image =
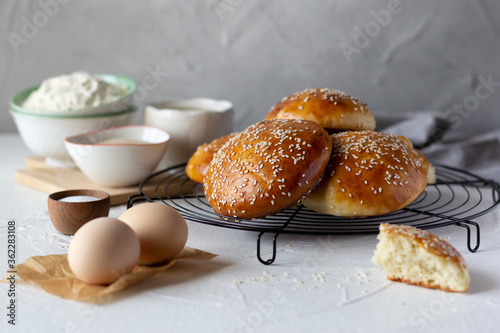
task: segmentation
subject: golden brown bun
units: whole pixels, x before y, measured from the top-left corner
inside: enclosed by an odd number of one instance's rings
[[[231,138],[238,133],[232,133],[230,134],[214,140],[212,142],[204,144],[199,146],[195,152],[191,157],[187,163],[185,171],[187,176],[192,180],[199,183],[203,183],[203,180],[206,175],[209,165],[215,153]]]
[[[428,165],[427,170],[428,170],[427,179],[427,184],[435,184],[437,180],[436,177],[435,167],[427,160]],[[409,147],[413,147],[413,145],[411,141],[405,137],[403,136],[398,136],[398,138],[404,141]]]
[[[316,123],[303,120],[284,119],[282,120],[265,120],[251,126],[228,141],[215,155],[210,165],[204,181],[205,196],[216,213],[231,217],[249,219],[267,216],[300,203],[308,192],[320,179],[327,165],[331,152],[332,142],[326,131]]]
[[[313,121],[319,124],[324,128],[331,132],[345,130],[375,130],[375,119],[365,103],[350,96],[341,91],[324,88],[313,88],[298,92],[286,97],[271,108],[265,119],[303,119]]]
[[[409,226],[402,225],[380,224],[379,241],[372,262],[384,268],[387,274],[388,279],[445,291],[462,292],[468,290],[470,280],[468,270],[465,261],[458,251],[446,241],[426,231]]]
[[[426,189],[429,162],[425,157],[399,137],[393,135],[370,131],[353,131],[330,135],[333,141],[333,149],[331,158],[322,181],[309,195],[303,203],[310,209],[327,214],[339,216],[371,216],[380,215],[396,211],[405,207],[412,202]]]
[[[435,184],[437,180],[436,175],[435,167],[429,162],[428,167],[427,184]]]

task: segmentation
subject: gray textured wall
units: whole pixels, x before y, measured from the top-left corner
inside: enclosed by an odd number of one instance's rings
[[[500,3],[495,0],[389,0],[286,1],[243,0],[197,1],[193,0],[153,1],[1,0],[0,5],[0,106],[0,131],[16,131],[8,110],[8,100],[16,92],[52,76],[83,70],[99,73],[114,73],[133,77],[139,83],[156,78],[158,85],[135,98],[138,105],[174,97],[208,97],[229,99],[235,103],[238,130],[261,119],[272,105],[288,94],[310,87],[325,86],[342,90],[367,102],[373,112],[403,112],[413,110],[440,110],[451,120],[456,128],[466,132],[482,132],[500,127],[498,112],[500,100]]]

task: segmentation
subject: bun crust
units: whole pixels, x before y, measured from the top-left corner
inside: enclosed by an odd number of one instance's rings
[[[187,164],[185,170],[186,175],[192,180],[198,183],[203,183],[203,180],[208,170],[208,167],[214,155],[230,138],[234,137],[238,133],[233,133],[214,140],[212,142],[203,144],[199,146],[193,155],[192,155]]]
[[[326,131],[316,123],[304,120],[285,119],[281,120],[265,120],[251,126],[230,139],[223,147],[218,150],[210,164],[204,183],[205,195],[209,203],[217,214],[237,218],[251,219],[271,215],[302,202],[306,195],[322,176],[331,154],[332,142]]]
[[[444,240],[426,231],[409,226],[403,225],[381,224],[378,237],[379,241],[372,261],[376,264],[382,266],[386,272],[389,280],[397,281],[445,291],[460,292],[466,291],[469,287],[470,278],[465,260],[455,248]]]
[[[316,122],[329,131],[354,130],[374,130],[376,125],[375,120],[371,112],[365,103],[348,95],[343,92],[326,88],[313,88],[297,92],[283,99],[271,108],[265,119],[303,119]]]
[[[423,155],[408,145],[406,141],[394,135],[370,131],[355,131],[335,134],[331,135],[333,143],[332,155],[321,183],[312,191],[303,204],[312,210],[331,215],[352,217],[357,216],[370,216],[381,215],[396,211],[405,207],[415,200],[426,188],[429,163]]]

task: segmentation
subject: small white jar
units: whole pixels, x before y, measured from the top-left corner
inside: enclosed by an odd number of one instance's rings
[[[144,124],[157,127],[166,131],[172,136],[168,147],[163,157],[158,166],[159,170],[187,162],[199,145],[210,142],[215,139],[231,133],[233,130],[234,112],[232,103],[224,100],[216,100],[205,98],[194,98],[190,99],[171,99],[166,101],[145,106],[144,113]]]

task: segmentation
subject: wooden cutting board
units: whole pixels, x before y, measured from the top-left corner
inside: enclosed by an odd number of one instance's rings
[[[45,192],[49,194],[55,192],[72,189],[93,189],[105,191],[111,196],[111,205],[116,205],[125,204],[130,196],[135,195],[139,193],[138,186],[125,187],[119,188],[110,188],[101,186],[94,183],[90,180],[77,168],[56,168],[48,166],[45,162],[43,158],[37,157],[30,157],[26,159],[26,168],[16,171],[14,176],[16,181],[20,183]],[[147,195],[153,197],[155,192],[156,184],[165,175],[161,175],[156,178],[154,178],[143,187],[143,192]]]

